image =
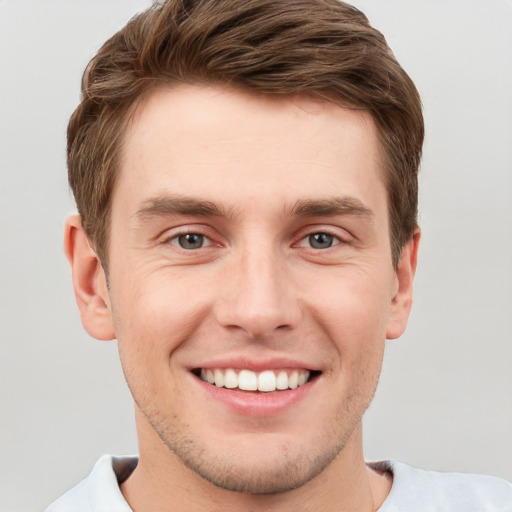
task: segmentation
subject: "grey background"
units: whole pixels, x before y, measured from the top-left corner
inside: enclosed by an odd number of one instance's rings
[[[407,334],[400,340],[389,343],[379,391],[366,417],[366,454],[368,459],[394,458],[426,468],[495,474],[512,480],[512,200],[512,2],[508,0],[361,0],[354,2],[387,37],[398,58],[416,82],[424,99],[427,135],[421,181],[421,219],[423,239],[415,290],[415,304]],[[115,342],[92,341],[82,329],[74,301],[69,272],[61,247],[63,221],[74,209],[65,176],[65,130],[68,117],[77,103],[81,71],[102,42],[138,11],[148,6],[150,0],[0,0],[0,511],[19,512],[40,510],[86,475],[101,453],[136,453],[136,442],[131,401],[117,359]]]

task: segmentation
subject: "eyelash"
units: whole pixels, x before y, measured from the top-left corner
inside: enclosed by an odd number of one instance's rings
[[[328,231],[323,230],[319,231],[311,232],[302,237],[297,246],[302,246],[302,243],[308,243],[307,248],[311,250],[316,250],[325,251],[342,243],[342,241],[339,236],[338,236]],[[330,245],[327,247],[313,247],[313,243],[314,237],[318,237],[320,236],[325,236],[329,237],[330,241]]]
[[[195,251],[200,249],[204,249],[216,245],[220,246],[220,244],[216,244],[210,237],[199,230],[184,230],[181,232],[177,233],[172,236],[165,239],[163,244],[170,244],[175,246],[184,251]],[[314,251],[326,251],[338,245],[346,242],[339,236],[327,230],[310,231],[300,238],[299,242],[293,245],[296,247],[305,247],[306,249]],[[180,242],[180,237],[195,236],[201,238],[201,245],[198,247],[184,247]],[[330,245],[327,247],[312,247],[313,237],[320,235],[327,236],[330,240]],[[304,243],[309,245],[304,246]]]
[[[210,237],[199,230],[185,230],[169,237],[164,240],[164,244],[169,244],[177,246],[180,249],[186,251],[191,251],[208,247],[216,245]],[[200,247],[194,248],[189,248],[183,247],[180,243],[180,238],[188,236],[192,236],[201,237],[202,243]],[[204,243],[208,240],[208,243],[205,247]]]

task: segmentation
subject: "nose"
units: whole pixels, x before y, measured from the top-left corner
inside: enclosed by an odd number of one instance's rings
[[[264,339],[277,330],[291,329],[297,325],[301,316],[300,302],[294,289],[293,281],[283,257],[279,256],[275,250],[270,249],[266,250],[260,247],[246,250],[230,264],[216,303],[216,312],[217,320],[223,327],[242,329],[251,339]]]

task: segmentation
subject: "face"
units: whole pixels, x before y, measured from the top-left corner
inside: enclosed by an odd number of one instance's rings
[[[299,97],[279,99],[249,95],[225,89],[183,86],[155,92],[143,105],[127,133],[122,167],[113,197],[109,257],[108,314],[118,341],[123,368],[137,407],[141,454],[156,439],[170,447],[167,457],[177,457],[198,474],[224,488],[261,494],[299,487],[329,466],[344,447],[348,450],[373,395],[379,375],[385,338],[400,335],[409,309],[400,298],[408,280],[392,267],[387,202],[375,127],[368,113],[345,110],[332,104]]]

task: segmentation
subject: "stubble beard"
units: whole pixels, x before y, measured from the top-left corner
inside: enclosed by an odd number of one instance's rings
[[[198,441],[190,437],[188,426],[184,424],[171,429],[155,422],[143,412],[156,433],[167,447],[171,451],[190,469],[205,480],[217,487],[230,491],[263,495],[287,492],[301,487],[322,472],[338,455],[343,449],[350,434],[346,435],[340,442],[314,454],[302,453],[300,446],[295,447],[294,453],[289,453],[286,449],[259,464],[246,464],[243,456],[231,453],[221,457],[212,453]],[[266,452],[265,447],[259,447],[263,456]]]
[[[136,404],[144,419],[164,444],[185,466],[216,487],[230,491],[262,495],[282,493],[294,490],[304,485],[324,471],[341,453],[350,439],[361,424],[362,417],[374,397],[380,375],[383,352],[370,373],[371,379],[360,378],[358,386],[335,407],[331,423],[312,440],[304,446],[281,446],[279,450],[259,445],[251,449],[251,457],[247,457],[234,446],[234,450],[229,453],[219,453],[209,447],[209,443],[195,434],[194,429],[180,418],[179,414],[166,415],[154,402],[154,395],[147,389],[138,394],[132,387],[124,366],[126,380]],[[254,452],[262,454],[262,458],[254,462]],[[269,458],[268,452],[273,452]]]
[[[274,450],[272,457],[264,457],[270,451],[262,447],[255,447],[266,460],[260,460],[261,464],[248,463],[246,458],[235,450],[231,453],[216,454],[204,443],[192,435],[190,427],[185,423],[180,423],[178,417],[167,418],[149,411],[137,404],[140,410],[165,446],[182,461],[184,465],[201,477],[215,486],[226,490],[261,495],[281,493],[294,490],[304,485],[325,470],[341,452],[360,423],[363,414],[373,397],[373,393],[363,401],[361,395],[351,395],[340,408],[330,429],[322,433],[315,443],[311,443],[304,451],[301,446],[294,446],[290,449]]]

